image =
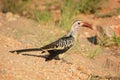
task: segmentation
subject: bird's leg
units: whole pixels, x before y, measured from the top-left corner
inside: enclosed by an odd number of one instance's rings
[[[59,55],[58,55],[53,59],[57,60],[60,60]]]
[[[61,63],[64,62],[68,64],[72,64],[73,63],[69,62],[63,58],[65,55],[66,54],[59,54],[59,58],[61,59]]]
[[[60,60],[59,55],[58,55],[53,59],[55,59],[55,63],[60,64],[61,64],[61,58]],[[58,62],[58,60],[59,60],[59,61]]]
[[[20,52],[15,52],[19,55],[20,55]]]
[[[46,59],[45,61],[49,61],[56,58],[54,57],[57,57],[57,54],[53,53],[50,53]]]

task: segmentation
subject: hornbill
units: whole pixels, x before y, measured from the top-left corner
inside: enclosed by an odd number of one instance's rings
[[[78,20],[79,21],[75,21],[72,26],[70,32],[66,35],[51,43],[42,47],[38,48],[31,48],[27,49],[13,50],[8,52],[14,53],[15,52],[19,53],[23,52],[36,51],[41,51],[42,53],[46,52],[50,53],[49,54],[46,59],[45,61],[48,61],[54,59],[60,59],[59,56],[59,55],[64,53],[72,47],[76,39],[78,32],[81,27],[86,27],[92,29],[91,25],[86,22],[85,22]]]

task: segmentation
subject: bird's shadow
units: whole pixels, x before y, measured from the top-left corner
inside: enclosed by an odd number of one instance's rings
[[[37,57],[46,58],[44,59],[48,58],[49,55],[40,55],[28,54],[21,54],[24,56],[30,56]],[[62,62],[64,62],[68,64],[72,64],[73,63],[69,62],[63,58],[62,59],[61,58]],[[61,60],[57,58],[53,58],[56,60]]]
[[[97,40],[97,36],[93,36],[91,37],[87,37],[87,40],[91,43],[95,45],[99,44],[98,43]]]

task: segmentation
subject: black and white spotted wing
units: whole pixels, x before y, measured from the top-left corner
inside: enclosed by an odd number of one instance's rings
[[[41,51],[42,49],[43,51],[45,50],[49,51],[47,50],[59,50],[66,49],[72,47],[74,42],[74,38],[72,36],[66,37],[68,36],[65,36],[61,38],[56,41],[49,44],[45,46],[41,47]]]

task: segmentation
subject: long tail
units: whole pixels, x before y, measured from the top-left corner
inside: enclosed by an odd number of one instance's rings
[[[19,53],[24,52],[37,51],[42,51],[42,49],[40,48],[29,48],[31,49],[26,49],[14,50],[8,52],[14,53],[15,52]]]

